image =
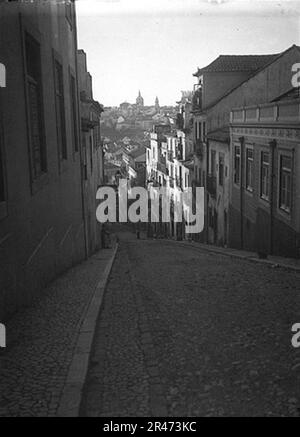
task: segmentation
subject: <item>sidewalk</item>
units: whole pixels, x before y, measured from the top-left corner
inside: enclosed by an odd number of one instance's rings
[[[99,290],[103,293],[117,248],[117,244],[111,249],[102,249],[86,261],[68,271],[47,287],[37,298],[33,305],[18,312],[6,325],[7,335],[7,349],[0,349],[0,416],[56,416],[70,378],[70,372],[74,372],[76,365],[76,359],[82,358],[81,352],[88,353],[92,341],[93,325],[96,321],[101,302],[99,298]],[[85,376],[81,369],[81,378]],[[84,338],[83,332],[89,333]]]
[[[216,246],[209,244],[200,243],[186,240],[182,241],[169,240],[189,247],[193,247],[211,252],[242,259],[245,259],[249,261],[254,262],[270,265],[272,267],[279,267],[296,271],[300,272],[300,259],[288,258],[276,256],[270,256],[266,259],[260,259],[257,253],[248,251],[229,248],[225,248]]]

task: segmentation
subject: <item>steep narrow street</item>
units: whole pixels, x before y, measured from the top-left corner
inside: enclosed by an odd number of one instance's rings
[[[270,415],[299,416],[300,406],[299,372],[300,364],[299,349],[294,349],[291,344],[291,327],[299,318],[299,273],[257,264],[212,253],[196,248],[182,246],[175,242],[166,240],[136,240],[133,233],[120,233],[120,245],[108,285],[98,322],[81,414],[87,416],[136,416],[158,415],[179,416],[261,416]]]

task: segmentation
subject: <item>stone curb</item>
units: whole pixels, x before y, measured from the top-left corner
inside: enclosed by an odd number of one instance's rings
[[[192,243],[194,242],[189,243],[181,241],[171,240],[165,240],[170,242],[179,244],[187,247],[194,248],[198,250],[203,250],[221,255],[230,257],[240,259],[246,260],[252,262],[266,265],[272,268],[282,268],[287,270],[294,271],[300,273],[300,267],[290,265],[266,259],[261,259],[253,257],[253,255],[243,255],[238,253],[234,253],[229,251],[227,253],[226,249],[222,250],[217,248],[215,249],[210,246],[205,247],[207,246],[203,244],[198,246],[197,243]]]
[[[56,416],[61,417],[79,417],[80,408],[85,381],[87,374],[96,325],[106,285],[115,259],[118,248],[118,243],[115,244],[112,255],[108,261],[102,276],[96,287],[93,295],[88,306],[80,327],[76,345],[74,351],[73,357],[71,362]]]

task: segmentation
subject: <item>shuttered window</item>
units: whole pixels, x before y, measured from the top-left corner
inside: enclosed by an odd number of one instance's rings
[[[73,149],[76,153],[78,150],[78,134],[77,113],[77,108],[76,89],[76,85],[74,76],[71,73],[69,77],[70,83],[70,88],[71,108],[71,119],[72,131]]]
[[[261,152],[261,197],[266,200],[269,200],[269,178],[270,180],[269,171],[269,153],[267,152]]]
[[[241,153],[240,146],[235,146],[234,149],[234,182],[235,184],[239,184],[240,182],[240,175],[241,157]]]
[[[56,60],[54,60],[55,91],[56,113],[57,131],[57,135],[59,156],[61,160],[67,159],[67,154],[66,131],[65,112],[64,97],[63,74],[63,69],[61,64]]]
[[[2,130],[2,121],[1,106],[0,108],[0,203],[6,201],[5,179],[5,172],[4,153],[4,148]]]
[[[46,146],[44,136],[44,119],[42,99],[42,81],[41,70],[40,47],[37,41],[27,33],[25,39],[26,63],[26,80],[28,104],[28,117],[31,161],[32,177],[33,179],[37,179],[41,174],[47,171],[46,154]]]
[[[281,209],[289,213],[291,211],[292,195],[291,197],[292,187],[292,161],[291,157],[282,155],[280,158],[280,187],[279,206]]]
[[[253,182],[254,170],[254,157],[253,159],[254,153],[252,148],[246,148],[246,189],[251,192],[253,191],[253,186],[254,180]]]

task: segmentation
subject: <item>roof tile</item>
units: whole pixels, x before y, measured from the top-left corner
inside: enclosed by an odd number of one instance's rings
[[[194,75],[198,76],[206,72],[226,72],[245,71],[254,72],[263,67],[274,60],[280,55],[278,54],[273,54],[269,55],[221,55],[208,65],[198,70]]]

